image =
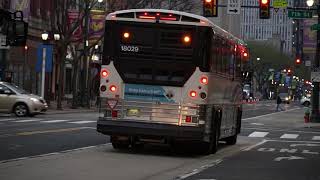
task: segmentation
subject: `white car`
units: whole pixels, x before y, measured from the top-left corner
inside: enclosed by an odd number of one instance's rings
[[[310,106],[311,102],[311,98],[309,97],[303,96],[300,100],[300,104],[301,104],[305,106]]]

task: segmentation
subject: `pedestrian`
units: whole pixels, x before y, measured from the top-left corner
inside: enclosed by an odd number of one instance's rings
[[[282,101],[280,97],[281,96],[277,96],[276,104],[277,103],[276,111],[279,111],[279,109],[282,111],[285,109],[281,108],[281,105]]]

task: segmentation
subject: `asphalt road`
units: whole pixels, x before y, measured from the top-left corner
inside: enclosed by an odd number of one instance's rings
[[[96,112],[86,112],[80,113],[62,114],[46,114],[40,115],[30,118],[15,118],[14,116],[0,115],[0,161],[25,157],[40,155],[85,147],[99,145],[109,142],[109,137],[97,133],[95,129],[98,115]],[[260,102],[256,104],[248,104],[244,105],[244,110],[243,119],[275,112],[275,106],[273,102],[268,101],[266,102]],[[291,109],[296,108],[299,106],[291,104],[292,105],[285,105],[286,109]],[[244,122],[244,127],[248,126]]]
[[[85,113],[42,115],[31,118],[16,119],[12,117],[0,117],[0,179],[76,179],[80,180],[85,179],[141,179],[145,180],[182,179],[195,180],[208,179],[237,179],[241,180],[254,179],[298,179],[307,180],[320,179],[318,171],[320,144],[320,126],[307,127],[301,118],[303,111],[299,105],[295,104],[285,105],[286,112],[275,112],[274,102],[259,102],[259,103],[245,105],[242,131],[237,144],[233,146],[226,146],[221,143],[218,153],[207,156],[202,156],[191,154],[173,154],[167,146],[149,146],[141,151],[115,151],[111,146],[107,137],[99,134],[95,130],[96,113]]]

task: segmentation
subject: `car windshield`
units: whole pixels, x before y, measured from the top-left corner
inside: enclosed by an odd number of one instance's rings
[[[283,97],[287,97],[289,95],[286,93],[281,93],[278,95],[282,98]]]
[[[13,84],[6,83],[7,86],[14,91],[21,94],[30,94],[28,92],[21,88]]]

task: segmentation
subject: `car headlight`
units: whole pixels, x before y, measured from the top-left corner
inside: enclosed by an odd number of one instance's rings
[[[35,98],[30,98],[30,100],[32,100],[34,102],[39,102],[39,100]]]
[[[285,100],[288,101],[289,99],[290,98],[286,97]]]

